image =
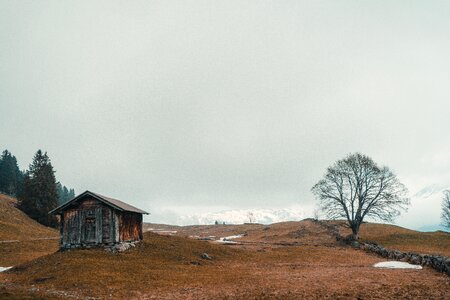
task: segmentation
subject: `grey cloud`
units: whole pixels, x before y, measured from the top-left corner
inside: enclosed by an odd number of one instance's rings
[[[361,151],[371,155],[377,161],[393,168],[412,190],[440,181],[446,184],[450,181],[449,161],[450,145],[446,138],[450,127],[450,72],[450,39],[449,3],[442,1],[379,1],[373,2],[337,1],[205,1],[65,2],[43,1],[38,3],[1,1],[0,24],[0,103],[2,111],[0,139],[4,148],[11,150],[25,168],[35,150],[41,147],[49,152],[61,180],[79,191],[90,189],[126,200],[150,210],[160,211],[173,206],[248,208],[255,207],[286,207],[297,203],[308,205],[314,202],[309,189],[322,175],[328,165],[350,152]]]

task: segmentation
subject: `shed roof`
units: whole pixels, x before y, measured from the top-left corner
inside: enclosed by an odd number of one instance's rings
[[[116,209],[122,211],[133,212],[143,214],[149,214],[149,213],[135,207],[119,200],[112,198],[88,191],[86,191],[65,203],[50,211],[49,214],[59,214],[67,207],[72,203],[77,201],[86,196],[90,196]]]

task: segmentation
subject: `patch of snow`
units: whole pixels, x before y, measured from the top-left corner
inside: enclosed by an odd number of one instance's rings
[[[234,235],[220,238],[226,240],[230,240],[240,238],[244,236],[244,234],[240,234],[238,235]]]
[[[177,231],[175,230],[161,230],[157,229],[155,230],[150,230],[151,232],[164,235],[173,235],[177,233]]]
[[[203,236],[194,235],[196,236],[189,236],[190,238],[199,239],[197,240],[211,241],[215,241],[216,239],[216,237],[214,236],[207,236],[201,237]]]
[[[0,272],[2,272],[12,268],[12,266],[10,267],[0,267]]]
[[[226,244],[238,244],[237,242],[229,240],[218,240],[214,242],[217,242],[215,243]]]
[[[221,237],[220,239],[216,241],[217,243],[226,244],[236,244],[238,243],[232,240],[235,239],[240,238],[244,236],[243,234],[238,234],[240,235],[234,235],[225,237]]]
[[[392,261],[387,261],[383,262],[380,262],[373,265],[374,267],[379,268],[398,269],[422,269],[422,267],[423,266],[410,264],[406,262]]]

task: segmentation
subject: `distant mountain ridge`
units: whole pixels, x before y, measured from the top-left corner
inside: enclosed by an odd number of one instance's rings
[[[181,225],[204,225],[213,224],[217,221],[218,223],[235,224],[240,224],[252,222],[255,223],[268,224],[280,222],[301,220],[305,218],[312,217],[313,213],[307,209],[294,209],[285,208],[281,209],[244,209],[226,210],[218,212],[196,213],[178,217],[176,224]],[[407,212],[403,212],[399,218],[395,220],[395,223],[408,228],[421,231],[426,231],[447,230],[440,224],[441,204],[444,190],[450,190],[450,185],[438,184],[432,184],[421,189],[411,196],[411,205]]]
[[[447,231],[441,224],[441,205],[443,197],[443,192],[446,190],[450,190],[450,185],[438,184],[432,184],[421,189],[413,195],[411,197],[411,205],[407,213],[403,213],[398,220],[398,224],[410,228],[420,231],[435,231],[440,230]]]
[[[450,185],[446,185],[432,184],[434,185],[430,185],[423,188],[414,195],[413,197],[427,198],[434,195],[439,194],[443,195],[441,194],[446,190],[450,190]]]
[[[298,221],[305,218],[306,216],[305,212],[297,209],[240,209],[238,210],[229,210],[217,212],[205,213],[189,215],[180,217],[180,224],[185,225],[193,225],[191,224],[203,225],[214,224],[216,221],[220,223],[231,224],[256,223],[268,224],[286,221]]]

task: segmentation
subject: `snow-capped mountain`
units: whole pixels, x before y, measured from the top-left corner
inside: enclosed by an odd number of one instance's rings
[[[205,225],[209,224],[213,224],[216,222],[230,224],[240,224],[249,222],[267,224],[286,221],[297,221],[306,217],[304,211],[289,209],[242,209],[238,210],[229,210],[216,212],[189,215],[189,216],[180,216],[180,223],[184,225],[193,224]]]
[[[416,193],[413,197],[416,198],[427,198],[440,193],[441,197],[444,190],[449,190],[450,188],[443,185],[435,184],[433,184],[421,189],[421,190]]]
[[[421,231],[445,230],[440,224],[441,222],[440,215],[441,217],[441,205],[443,197],[443,192],[450,189],[450,185],[440,185],[434,184],[425,187],[420,190],[411,197],[411,205],[406,213],[404,213],[398,218],[396,223],[402,226]]]
[[[247,209],[225,210],[217,212],[194,213],[187,215],[177,216],[174,222],[178,225],[208,225],[216,222],[230,224],[241,224],[249,222],[267,224],[286,221],[298,221],[313,216],[314,207],[306,205],[301,207],[277,209]],[[421,231],[425,231],[446,230],[441,224],[441,206],[444,190],[450,190],[450,185],[437,185],[435,184],[424,187],[410,197],[411,201],[411,205],[407,212],[403,212],[400,217],[395,220],[395,224],[408,228]]]

